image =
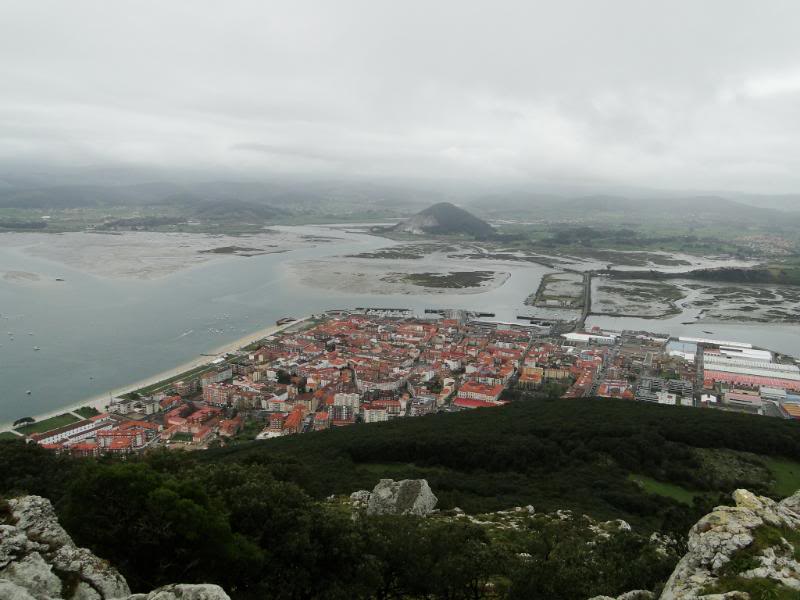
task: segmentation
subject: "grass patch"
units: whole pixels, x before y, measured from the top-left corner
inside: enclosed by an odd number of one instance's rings
[[[240,432],[226,442],[229,444],[237,444],[255,440],[256,436],[266,427],[267,423],[261,420],[249,419],[245,421],[245,422]]]
[[[36,433],[40,433],[59,428],[72,423],[79,421],[80,419],[68,413],[62,414],[18,428],[17,431],[25,435],[30,435]]]
[[[7,432],[0,432],[0,440],[5,440],[22,439],[21,437],[11,432],[5,431]]]
[[[771,472],[775,481],[772,487],[772,492],[782,497],[790,496],[800,489],[800,463],[790,460],[767,457],[763,457],[762,461]]]
[[[796,600],[800,599],[800,593],[769,579],[763,578],[748,578],[724,576],[719,579],[713,586],[708,586],[702,590],[702,594],[721,594],[730,591],[739,591],[748,593],[752,600]]]
[[[178,442],[193,442],[193,436],[188,433],[179,432],[175,434],[171,437],[171,441]]]
[[[101,413],[96,408],[88,406],[84,406],[77,409],[73,411],[75,413],[85,418],[90,418],[98,415]]]
[[[795,560],[800,560],[800,532],[787,527],[778,527],[770,525],[763,525],[753,530],[753,543],[733,553],[729,562],[720,570],[721,581],[725,579],[741,579],[741,574],[761,566],[761,561],[759,557],[763,556],[768,549],[772,548],[778,554],[787,553],[788,547],[784,544],[784,540],[788,541],[793,547],[793,556]],[[721,583],[725,591],[740,590],[742,588],[732,587],[724,587],[729,584]]]
[[[484,282],[493,280],[495,276],[495,272],[491,271],[454,271],[456,272],[440,273],[427,272],[423,273],[411,273],[389,274],[381,280],[392,283],[406,283],[421,287],[438,288],[458,289],[463,288],[478,287]]]
[[[689,490],[679,485],[663,482],[643,475],[631,474],[628,479],[642,486],[645,491],[649,493],[673,499],[679,502],[690,505],[693,503],[694,498],[701,494]]]
[[[746,548],[739,551],[740,553],[747,551],[753,554],[759,554],[771,547],[782,546],[784,539],[794,546],[794,558],[800,561],[800,532],[786,527],[778,527],[767,525],[763,525],[754,530],[754,540],[752,544]]]
[[[210,365],[208,364],[197,367],[174,376],[144,387],[140,388],[122,396],[124,398],[133,398],[132,394],[137,394],[141,396],[145,396],[164,389],[173,383],[187,379],[195,378],[208,371],[210,371],[223,365]]]

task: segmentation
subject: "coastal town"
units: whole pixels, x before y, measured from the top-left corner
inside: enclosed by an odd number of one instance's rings
[[[569,399],[581,397],[612,398],[702,409],[733,411],[784,419],[800,419],[800,369],[793,358],[738,342],[697,338],[676,338],[645,332],[584,331],[559,333],[558,324],[492,322],[475,313],[453,310],[434,311],[422,318],[404,309],[360,309],[349,311],[332,311],[300,320],[282,319],[282,330],[176,377],[112,398],[102,411],[88,406],[55,417],[53,428],[32,419],[20,419],[12,433],[51,450],[79,456],[134,453],[157,447],[185,450],[198,450],[238,443],[439,413],[490,408],[540,397]]]

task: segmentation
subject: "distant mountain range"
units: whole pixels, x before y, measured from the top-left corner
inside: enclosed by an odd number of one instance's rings
[[[484,238],[492,235],[494,231],[491,225],[475,216],[469,212],[448,202],[441,202],[427,208],[406,220],[402,221],[393,227],[394,231],[419,235],[425,234],[444,235],[466,235],[478,238]]]
[[[651,224],[710,225],[730,226],[739,229],[754,225],[797,226],[800,222],[800,213],[765,205],[774,203],[765,203],[757,206],[716,196],[679,197],[666,199],[635,199],[618,196],[597,195],[568,198],[548,196],[493,195],[478,199],[471,204],[480,214],[496,219],[534,217],[538,220],[553,222],[570,222],[636,224],[647,223]],[[790,205],[785,202],[780,202],[782,208]]]
[[[157,181],[122,185],[96,184],[30,185],[25,183],[0,181],[0,208],[63,209],[81,207],[126,206],[132,207],[153,205],[186,204],[194,202],[222,202],[235,201],[279,207],[295,212],[324,209],[331,206],[385,207],[403,208],[424,206],[420,200],[413,199],[407,190],[391,186],[369,185],[356,186],[337,182],[313,182],[296,184],[291,182],[213,181],[179,183],[168,181]]]
[[[539,193],[521,188],[510,190],[430,189],[393,182],[272,180],[268,181],[224,180],[200,181],[155,180],[149,182],[108,184],[101,178],[87,178],[87,183],[46,184],[46,178],[1,177],[0,182],[0,208],[29,208],[53,210],[87,207],[125,206],[129,207],[180,206],[187,217],[198,211],[197,218],[204,219],[202,213],[215,213],[235,219],[269,219],[284,215],[314,215],[320,218],[377,215],[377,219],[401,218],[431,203],[438,203],[409,219],[407,227],[428,233],[443,232],[481,236],[492,234],[487,223],[443,200],[455,199],[462,206],[483,218],[593,224],[671,224],[679,226],[717,225],[739,229],[749,226],[787,228],[800,226],[800,195],[761,195],[734,193],[722,195],[686,195],[668,194],[661,197],[632,194],[579,195]]]

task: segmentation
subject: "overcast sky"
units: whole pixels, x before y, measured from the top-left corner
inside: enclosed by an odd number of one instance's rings
[[[610,183],[672,189],[716,189],[767,192],[800,192],[800,3],[796,0],[509,1],[433,0],[216,1],[0,0],[0,160],[66,165],[134,164],[235,170],[245,173],[289,173],[376,177],[438,177],[463,180]]]

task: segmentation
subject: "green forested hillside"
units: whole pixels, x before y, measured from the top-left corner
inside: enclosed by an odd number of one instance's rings
[[[431,416],[245,444],[199,453],[157,451],[135,458],[70,459],[18,441],[0,441],[0,497],[33,492],[51,498],[66,529],[75,539],[118,567],[136,592],[172,582],[209,582],[221,584],[235,600],[271,598],[582,599],[601,594],[614,596],[632,588],[658,590],[673,569],[689,526],[714,505],[727,501],[725,492],[740,486],[775,495],[799,486],[800,426],[795,422],[710,411],[604,400],[530,400],[500,408]],[[374,486],[380,477],[427,477],[443,508],[458,506],[475,513],[533,503],[537,514],[522,510],[513,529],[486,525],[506,518],[499,514],[479,515],[475,523],[443,513],[426,519],[394,516],[351,519],[346,502],[324,498]],[[600,520],[619,516],[633,523],[633,531],[621,529],[599,538],[581,512]],[[653,529],[672,535],[677,542],[664,553],[649,538]],[[574,517],[566,520],[545,514],[558,509],[574,509]],[[0,521],[8,518],[0,498]]]
[[[523,400],[501,408],[430,416],[241,445],[204,453],[200,460],[225,461],[268,464],[318,498],[372,487],[378,478],[426,477],[445,507],[457,506],[468,511],[498,510],[510,506],[532,504],[547,511],[566,507],[600,518],[623,518],[654,528],[661,528],[665,517],[672,521],[677,503],[667,495],[654,495],[628,475],[634,474],[680,486],[712,501],[740,486],[768,494],[785,482],[785,473],[772,471],[759,455],[800,461],[800,423],[716,411],[653,405],[614,400]]]

